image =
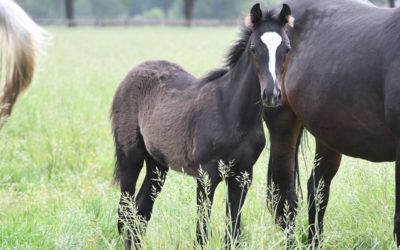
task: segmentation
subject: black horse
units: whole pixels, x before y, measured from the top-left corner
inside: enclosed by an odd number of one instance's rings
[[[316,137],[316,164],[308,183],[309,223],[309,241],[318,242],[323,229],[323,219],[329,196],[330,184],[339,167],[342,154],[377,162],[396,161],[396,204],[394,222],[394,234],[397,239],[397,245],[400,245],[400,86],[400,9],[388,9],[378,8],[364,0],[289,0],[297,25],[287,32],[293,48],[287,59],[282,86],[283,105],[278,109],[266,109],[264,115],[270,133],[271,149],[269,172],[269,184],[276,187],[276,192],[281,198],[276,205],[278,216],[282,216],[285,201],[289,204],[291,213],[295,213],[297,199],[295,185],[297,167],[296,160],[300,132],[303,126]],[[321,191],[322,199],[317,210],[315,202],[316,188],[321,181],[325,184]]]
[[[290,44],[285,32],[285,26],[291,19],[289,6],[284,5],[278,13],[263,11],[258,3],[252,7],[240,39],[227,55],[227,68],[212,72],[204,78],[197,79],[176,64],[165,61],[149,61],[136,66],[120,84],[115,94],[111,110],[112,129],[116,148],[116,163],[115,178],[119,180],[122,194],[120,202],[118,227],[120,232],[124,225],[135,227],[124,209],[128,205],[123,195],[133,198],[135,194],[135,186],[144,162],[146,160],[146,175],[142,186],[135,199],[135,205],[137,216],[146,222],[150,219],[154,200],[153,194],[160,192],[165,177],[169,168],[186,173],[197,178],[197,199],[199,216],[205,214],[197,223],[197,240],[201,243],[205,242],[207,233],[205,223],[208,219],[215,190],[222,178],[218,169],[218,161],[235,162],[226,178],[228,189],[228,199],[227,214],[231,219],[231,232],[227,232],[234,241],[239,237],[240,213],[252,176],[252,168],[264,147],[265,143],[262,118],[263,105],[272,107],[281,103],[281,93],[277,83],[279,79]],[[135,229],[135,233],[129,235],[125,247],[130,248],[133,240],[136,247],[143,229]],[[242,175],[247,176],[248,185],[244,185],[237,179]],[[210,185],[203,185],[205,175]],[[205,199],[210,202],[203,210]],[[227,235],[225,241],[230,242]]]

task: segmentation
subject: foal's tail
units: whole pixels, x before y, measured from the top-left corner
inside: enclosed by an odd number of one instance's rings
[[[38,56],[41,54],[45,46],[50,42],[51,36],[34,22],[29,17],[13,0],[0,0],[0,130],[11,113],[14,105],[19,95],[28,87],[32,80]]]

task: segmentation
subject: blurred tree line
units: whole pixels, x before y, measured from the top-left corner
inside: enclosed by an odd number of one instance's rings
[[[250,8],[256,0],[69,0],[14,0],[34,18],[63,18],[66,16],[67,2],[73,2],[74,10],[74,16],[77,18],[167,18],[184,18],[187,14],[192,15],[196,18],[236,19],[237,15]],[[281,0],[266,0],[262,1],[269,7],[273,6],[281,2]],[[191,11],[193,13],[186,13]]]
[[[64,18],[71,14],[76,18],[94,18],[98,19],[111,18],[192,18],[235,19],[242,13],[248,11],[257,0],[14,0],[19,4],[34,18]],[[272,7],[278,5],[283,0],[264,0],[258,2],[263,2],[266,7]],[[379,5],[388,4],[394,4],[394,0],[373,0],[374,3]]]

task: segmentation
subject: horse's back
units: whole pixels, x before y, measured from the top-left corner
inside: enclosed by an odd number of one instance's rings
[[[121,83],[119,87],[122,88],[130,87],[137,88],[149,89],[162,83],[171,82],[173,78],[177,76],[180,77],[195,78],[177,64],[168,61],[162,60],[155,60],[153,61],[146,61],[139,64],[132,69]],[[171,86],[176,86],[172,84]]]
[[[112,107],[111,114],[118,112],[118,109],[130,102],[130,105],[137,105],[138,101],[148,98],[156,98],[160,93],[166,89],[186,89],[195,78],[178,65],[174,63],[162,60],[157,61],[146,61],[136,66],[130,71],[119,85],[114,96]]]
[[[324,11],[341,8],[341,9],[352,8],[356,8],[360,7],[362,8],[367,6],[370,7],[377,7],[368,0],[317,0],[319,1],[311,0],[286,0],[285,2],[290,5],[293,15],[296,19],[305,11],[319,8],[324,10]]]

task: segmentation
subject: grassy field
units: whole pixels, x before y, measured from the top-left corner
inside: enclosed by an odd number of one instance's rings
[[[119,189],[111,181],[114,164],[113,155],[114,151],[108,115],[111,101],[117,85],[132,67],[142,61],[150,59],[167,59],[178,63],[196,76],[200,76],[212,69],[222,65],[222,59],[226,49],[236,37],[237,29],[224,27],[202,28],[131,27],[127,28],[71,28],[49,28],[55,37],[46,57],[41,62],[40,68],[32,86],[21,99],[13,115],[0,134],[0,249],[120,249],[124,245],[116,229]],[[360,160],[344,157],[341,169],[333,181],[330,201],[326,215],[324,249],[386,249],[395,248],[392,235],[394,208],[394,163],[375,164]],[[196,212],[195,201],[195,180],[189,177],[170,171],[163,190],[156,202],[145,238],[145,249],[194,249]],[[242,220],[243,235],[241,249],[285,249],[285,234],[274,225],[266,206],[266,175],[269,152],[265,149],[254,168],[255,177],[245,204]],[[212,218],[213,237],[208,248],[220,249],[223,244],[226,188],[222,183],[217,189]],[[306,183],[313,161],[313,139],[309,136],[309,147],[305,147],[300,163],[302,184],[306,198]],[[301,201],[297,220],[296,239],[298,246],[303,248],[307,230],[307,208],[305,202]]]

